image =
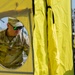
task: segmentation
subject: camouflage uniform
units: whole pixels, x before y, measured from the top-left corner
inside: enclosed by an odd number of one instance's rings
[[[18,34],[15,38],[14,36],[12,40],[8,40],[13,37],[10,37],[6,36],[6,30],[1,32],[0,33],[0,64],[7,68],[16,68],[22,65],[22,63],[26,62],[23,60],[23,54],[27,54],[27,56],[29,51],[29,47],[26,43],[26,41],[23,36],[22,40]],[[23,53],[24,52],[26,53]]]

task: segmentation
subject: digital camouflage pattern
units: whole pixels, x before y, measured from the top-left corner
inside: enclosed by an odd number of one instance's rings
[[[20,36],[18,35],[15,37],[10,37],[6,36],[6,30],[1,32],[0,33],[0,64],[7,68],[16,68],[21,66],[25,61],[23,60],[24,56],[23,58],[24,54],[28,56],[29,50],[29,45],[26,44],[26,41],[24,37],[20,38]]]

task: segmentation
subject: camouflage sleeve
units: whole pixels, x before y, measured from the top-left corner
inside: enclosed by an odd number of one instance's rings
[[[26,42],[25,40],[24,45],[24,50],[28,56],[29,53],[29,46]]]
[[[4,40],[3,36],[4,38],[3,32],[0,32],[0,63],[3,63],[5,57],[7,53],[7,47],[8,46],[4,45],[4,41],[3,38]]]
[[[26,37],[23,35],[22,34],[22,39],[24,50],[27,56],[29,53],[29,44],[25,41],[27,41]]]
[[[23,46],[23,49],[26,54],[28,55],[29,54],[29,42],[28,42],[28,39],[30,38],[26,37],[25,33],[22,32],[20,33],[20,39],[21,39],[22,45]],[[28,39],[27,38],[28,38]]]
[[[6,53],[7,51],[7,46],[6,46],[4,41],[4,37],[3,33],[5,32],[0,32],[0,52],[2,52]]]

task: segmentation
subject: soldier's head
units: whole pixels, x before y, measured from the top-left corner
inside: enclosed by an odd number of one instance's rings
[[[18,20],[15,18],[13,18],[9,17],[8,19],[7,28],[8,26],[7,32],[9,36],[16,36],[20,31],[23,27],[22,23]]]

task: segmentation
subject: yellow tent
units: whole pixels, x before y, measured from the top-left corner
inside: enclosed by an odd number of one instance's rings
[[[34,54],[34,75],[75,75],[73,73],[73,63],[72,48],[72,44],[71,39],[72,41],[71,34],[72,36],[71,29],[71,0],[34,0],[35,10],[34,21],[35,25],[33,33],[33,40]],[[32,14],[32,8],[31,10],[32,4],[32,0],[1,0],[0,3],[0,18],[11,16],[11,17],[15,17],[20,20],[25,26],[28,31],[29,35],[30,34],[29,25],[29,21],[30,18],[29,14]],[[26,66],[22,66],[22,67],[16,70],[15,71],[14,75],[15,75],[16,71],[19,72],[17,73],[26,71],[30,72],[28,73],[33,72],[32,61],[31,56],[32,58],[32,50],[29,51],[31,51],[29,55],[27,62],[25,63]],[[10,72],[12,73],[5,72],[9,70],[4,68],[0,67],[0,75],[13,75],[13,74],[10,69]],[[48,12],[46,9],[46,1],[48,6]],[[52,13],[54,15],[54,19],[52,15]],[[28,62],[31,62],[31,64],[27,63]],[[26,74],[29,75],[33,75],[33,74]],[[46,15],[46,11],[47,13],[47,18]],[[28,24],[28,25],[26,25],[24,24]],[[21,75],[23,74],[18,74]],[[31,22],[32,20],[31,18]],[[5,73],[2,73],[3,72]],[[32,16],[31,17],[32,18]]]
[[[73,72],[73,61],[72,44],[72,40],[71,36],[72,38],[71,28],[72,30],[71,25],[71,0],[40,0],[35,0],[35,14],[34,18],[35,22],[34,37],[34,50],[35,50],[34,52],[35,56],[34,54],[35,60],[35,75],[74,75]],[[47,1],[47,11],[46,8],[46,1]],[[47,13],[47,19],[46,18],[46,11]],[[46,19],[47,21],[46,23]],[[48,40],[47,38],[48,36]]]
[[[31,42],[30,43],[30,50],[29,55],[24,65],[21,67],[15,70],[12,70],[4,68],[0,66],[0,75],[14,75],[12,74],[17,75],[15,74],[23,75],[21,74],[28,75],[33,75],[33,60],[32,56],[33,58],[32,53],[32,32],[31,34],[32,30],[31,28],[32,26],[32,20],[33,22],[32,16],[33,12],[32,14],[32,0],[1,0],[0,3],[0,19],[4,18],[5,17],[14,17],[21,21],[24,25],[28,32],[29,37]]]
[[[48,61],[47,48],[47,35],[46,26],[47,28],[46,21],[46,11],[45,7],[46,9],[45,1],[43,0],[35,0],[34,4],[35,2],[35,11],[34,20],[35,26],[33,34],[33,40],[34,54],[34,62],[35,70],[34,75],[49,75],[48,68]]]

